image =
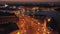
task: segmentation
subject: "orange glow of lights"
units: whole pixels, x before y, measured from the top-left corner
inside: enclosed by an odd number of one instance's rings
[[[44,26],[43,30],[44,28],[43,33],[44,34],[46,34],[46,20],[44,20],[43,28]]]
[[[35,33],[39,34],[41,33],[37,32]]]
[[[50,34],[50,32],[46,32],[49,34]]]
[[[39,22],[38,24],[40,24]]]
[[[17,32],[17,34],[20,34],[20,32]]]
[[[24,25],[24,23],[20,25],[23,27]]]
[[[21,32],[18,32],[17,34],[25,34],[25,33],[28,33],[29,34],[29,33],[32,33],[30,31],[32,31],[34,34],[46,34],[46,19],[45,19],[43,24],[40,23],[39,21],[33,18],[30,17],[28,16],[23,16],[24,14],[19,15],[23,17],[18,17],[22,19],[22,21],[20,20],[20,22],[19,22],[20,24],[18,26],[23,29],[22,30],[20,29]],[[44,28],[40,27],[43,26]],[[28,26],[27,28],[26,26]],[[34,30],[34,33],[33,30]],[[26,22],[24,23],[24,22]],[[27,23],[27,22],[29,22]],[[42,25],[40,26],[40,25]],[[24,21],[24,22],[23,21]],[[27,25],[26,25],[27,24]],[[36,24],[36,25],[35,24]]]
[[[26,30],[23,31],[26,32]]]
[[[22,16],[25,16],[23,13]]]
[[[16,11],[14,12],[17,17],[19,13],[20,15],[20,12],[18,11]]]
[[[42,33],[45,34],[47,33]]]
[[[38,31],[40,30],[39,28]]]
[[[29,15],[28,17],[30,17]]]

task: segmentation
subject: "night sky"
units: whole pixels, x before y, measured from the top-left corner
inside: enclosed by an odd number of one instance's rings
[[[8,1],[11,2],[9,1],[16,2],[60,2],[60,0],[0,0],[1,1]]]

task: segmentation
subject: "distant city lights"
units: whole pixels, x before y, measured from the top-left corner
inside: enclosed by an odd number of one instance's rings
[[[17,6],[13,6],[14,10],[16,7]]]
[[[20,34],[20,32],[17,32],[17,34]]]
[[[52,21],[51,20],[51,18],[48,18],[48,22]]]
[[[5,4],[5,8],[6,7],[9,5]]]

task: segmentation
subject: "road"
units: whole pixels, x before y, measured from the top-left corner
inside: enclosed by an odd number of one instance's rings
[[[17,24],[19,28],[20,29],[11,33],[12,34],[46,34],[47,30],[46,32],[46,21],[45,19],[43,24],[37,20],[29,16],[23,14],[19,15],[21,14],[17,15],[19,18],[19,22]]]

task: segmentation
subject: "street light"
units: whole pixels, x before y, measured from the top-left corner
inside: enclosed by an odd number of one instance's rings
[[[17,32],[17,34],[20,34],[20,32]]]
[[[5,4],[5,8],[6,7],[9,5]]]
[[[48,18],[48,22],[52,21],[51,20],[51,18]]]

